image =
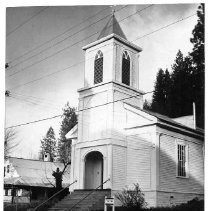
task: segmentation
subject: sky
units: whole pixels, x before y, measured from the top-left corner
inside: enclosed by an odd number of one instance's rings
[[[5,73],[5,88],[11,92],[11,97],[5,98],[5,127],[17,125],[62,114],[62,109],[68,100],[71,106],[77,107],[78,103],[78,96],[77,89],[82,88],[84,83],[84,54],[82,47],[96,40],[99,34],[109,19],[113,8],[108,5],[101,6],[73,6],[23,7],[11,7],[6,9],[6,61],[10,64]],[[192,37],[192,31],[197,22],[197,17],[196,15],[151,34],[151,32],[155,31],[176,21],[196,13],[198,4],[157,4],[151,5],[147,4],[131,5],[115,5],[115,16],[128,40],[143,48],[139,60],[140,90],[147,92],[153,90],[157,72],[161,68],[168,68],[171,72],[171,68],[179,48],[185,56],[193,48],[189,38]],[[18,157],[31,158],[36,158],[40,147],[40,140],[46,133],[49,127],[53,127],[58,139],[61,118],[55,118],[53,119],[16,127],[18,146],[11,155]],[[136,14],[137,11],[147,7],[147,8]],[[145,97],[151,100],[151,94]]]

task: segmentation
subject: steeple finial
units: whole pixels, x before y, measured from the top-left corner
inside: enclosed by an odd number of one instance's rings
[[[113,8],[112,9],[112,16],[114,16],[115,12],[115,5],[113,5],[109,7]]]

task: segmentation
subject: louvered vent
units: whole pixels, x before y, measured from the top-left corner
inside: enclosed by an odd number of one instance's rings
[[[94,68],[94,84],[97,84],[103,82],[103,55],[101,51],[98,51],[97,55],[96,53]]]
[[[130,58],[126,50],[123,54],[122,63],[122,83],[127,84],[125,85],[130,85]]]

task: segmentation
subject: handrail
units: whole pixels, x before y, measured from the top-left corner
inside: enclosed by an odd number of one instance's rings
[[[54,194],[49,198],[45,201],[43,202],[39,205],[33,209],[35,211],[43,205],[45,204],[54,197],[56,196],[67,188],[68,188],[72,185],[78,181],[76,180],[64,188],[60,190]]]
[[[108,179],[102,183],[102,184],[97,187],[92,191],[85,196],[85,197],[80,200],[69,209],[67,210],[70,211],[77,205],[82,201],[88,197],[90,195],[104,184],[109,181],[110,181],[110,178]]]

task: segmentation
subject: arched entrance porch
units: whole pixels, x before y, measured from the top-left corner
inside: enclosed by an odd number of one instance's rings
[[[103,183],[103,156],[100,152],[96,151],[94,151],[89,153],[88,153],[85,158],[85,171],[84,188],[87,189],[94,189],[100,185],[104,184]],[[100,189],[103,189],[103,186],[101,186]]]

